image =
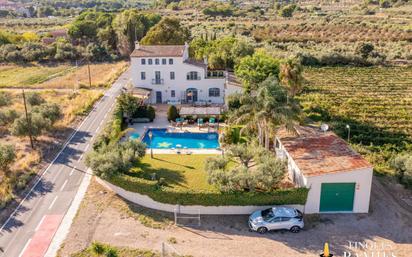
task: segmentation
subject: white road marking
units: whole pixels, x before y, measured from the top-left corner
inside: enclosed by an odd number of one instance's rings
[[[68,181],[67,178],[61,187],[60,190],[60,191],[64,191],[63,190],[66,185]]]
[[[24,253],[30,243],[32,239],[30,238],[27,242],[19,255],[19,257],[21,257]]]
[[[46,216],[43,216],[39,223],[38,224],[35,229],[35,231],[39,231],[38,230],[40,226],[43,222]]]
[[[95,132],[99,131],[99,130],[101,126],[101,122],[100,124],[95,131]]]
[[[58,197],[59,196],[55,196],[54,200],[53,200],[48,209],[48,210],[52,210],[51,209],[55,203]]]
[[[85,148],[84,151],[85,153],[87,151],[90,145],[89,143],[88,143]]]
[[[72,176],[74,172],[74,171],[76,168],[77,167],[73,167],[69,175],[70,176]]]
[[[80,161],[82,159],[83,155],[83,154],[79,157],[78,161]]]

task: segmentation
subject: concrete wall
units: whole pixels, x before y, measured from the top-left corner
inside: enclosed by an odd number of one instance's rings
[[[320,176],[316,176],[308,177],[306,187],[310,188],[306,205],[305,206],[305,213],[315,213],[319,212],[320,203],[321,187],[321,183],[356,183],[355,188],[354,202],[353,211],[355,213],[368,213],[369,207],[371,187],[373,172],[372,168],[365,169],[361,169],[348,172],[343,172],[331,174],[327,174]]]
[[[248,215],[257,210],[262,210],[273,206],[207,206],[191,205],[189,206],[166,204],[155,201],[148,196],[133,192],[127,191],[108,182],[96,177],[97,182],[105,187],[110,190],[129,201],[145,207],[162,211],[169,212],[173,212],[177,209],[180,209],[180,213],[187,214],[194,214],[194,212],[199,211],[203,215],[237,215],[241,214]],[[288,206],[296,208],[302,211],[304,210],[303,205],[286,205]]]
[[[154,61],[152,65],[148,64],[148,59],[146,56],[146,65],[141,65],[141,58],[131,57],[131,72],[132,82],[135,87],[142,87],[152,89],[150,101],[152,103],[156,103],[156,91],[162,92],[162,102],[167,103],[170,101],[177,104],[180,100],[184,99],[188,88],[196,88],[198,92],[198,101],[203,101],[220,104],[224,103],[225,91],[224,93],[225,78],[205,78],[206,70],[201,67],[189,64],[184,62],[182,57],[156,57],[150,58]],[[155,79],[155,71],[160,71],[163,84],[158,85],[152,84],[152,80]],[[200,80],[187,80],[187,73],[192,71],[197,71],[200,77]],[[209,97],[209,88],[220,88],[220,97]],[[170,80],[170,74],[173,70],[175,74],[175,80]],[[146,72],[146,80],[141,80],[141,72]],[[162,61],[163,58],[167,58],[167,64],[163,66]],[[175,89],[175,97],[171,97],[171,91]],[[159,59],[160,63],[159,65],[155,65],[155,59]],[[173,64],[169,65],[169,59],[173,59]]]

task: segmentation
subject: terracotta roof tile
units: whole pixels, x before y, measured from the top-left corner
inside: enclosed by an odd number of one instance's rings
[[[182,57],[183,55],[184,50],[185,46],[183,45],[140,45],[138,49],[136,49],[132,52],[131,57]]]
[[[294,132],[288,131],[285,129],[280,129],[277,135],[282,144],[301,171],[306,176],[315,176],[332,173],[350,171],[365,168],[372,168],[372,165],[359,154],[352,149],[345,141],[332,132],[321,132],[319,128],[297,126]]]

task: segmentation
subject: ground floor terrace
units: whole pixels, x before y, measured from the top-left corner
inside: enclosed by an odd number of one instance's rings
[[[209,105],[224,104],[224,88],[220,87],[199,88],[193,87],[189,87],[183,90],[179,88],[169,87],[160,87],[155,89],[149,88],[137,88],[133,90],[138,91],[147,99],[146,101],[151,104],[171,104],[175,105],[182,104],[186,104],[199,105],[204,106]]]

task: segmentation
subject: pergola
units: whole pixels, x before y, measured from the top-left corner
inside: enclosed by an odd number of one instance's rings
[[[179,112],[180,116],[195,116],[199,117],[212,116],[218,116],[221,114],[221,110],[220,107],[181,107],[181,108]]]

